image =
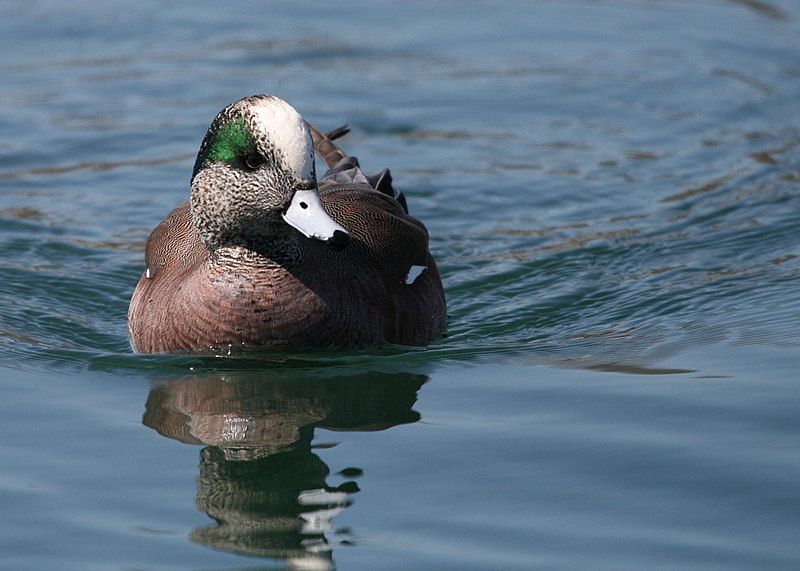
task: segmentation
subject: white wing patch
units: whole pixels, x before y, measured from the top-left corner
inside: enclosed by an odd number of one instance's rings
[[[423,271],[427,269],[427,266],[412,265],[405,278],[405,284],[410,285],[414,283],[417,278],[421,275]]]
[[[300,114],[288,103],[274,96],[269,98],[261,99],[254,103],[252,110],[259,130],[283,155],[286,162],[286,167],[299,179],[305,182],[311,182],[315,177],[313,146],[310,132]]]
[[[145,277],[148,279],[152,278],[151,277],[151,272],[149,266],[146,270]]]

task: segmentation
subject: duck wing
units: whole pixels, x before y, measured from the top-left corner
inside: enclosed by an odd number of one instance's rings
[[[200,239],[193,223],[189,204],[187,200],[169,213],[166,217],[153,231],[148,238],[145,251],[146,273],[148,278],[154,278],[158,272],[166,267],[190,268],[207,259],[208,253],[207,249]]]

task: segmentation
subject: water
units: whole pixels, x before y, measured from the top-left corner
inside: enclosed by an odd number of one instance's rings
[[[800,4],[786,1],[657,1],[332,4],[238,2],[191,7],[145,0],[138,2],[5,2],[0,8],[0,420],[1,567],[5,569],[259,569],[287,565],[364,569],[695,568],[797,568],[800,564],[800,447],[800,337]],[[193,157],[211,117],[229,101],[260,91],[282,95],[322,128],[352,125],[344,144],[372,172],[389,165],[414,214],[427,224],[447,291],[450,315],[449,335],[426,349],[393,348],[347,353],[134,357],[126,341],[126,305],[143,265],[143,241],[167,211],[186,198]]]

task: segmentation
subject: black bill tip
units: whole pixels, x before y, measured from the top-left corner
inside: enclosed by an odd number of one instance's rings
[[[327,242],[333,249],[338,250],[342,250],[349,244],[350,238],[349,234],[340,230],[334,230],[332,237],[327,240]]]

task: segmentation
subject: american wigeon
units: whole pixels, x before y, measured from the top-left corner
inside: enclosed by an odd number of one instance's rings
[[[216,115],[201,145],[192,174],[190,199],[168,214],[148,238],[145,254],[146,268],[132,296],[128,314],[128,326],[133,350],[143,353],[216,350],[232,347],[263,347],[302,348],[383,344],[425,345],[445,328],[446,303],[437,267],[428,250],[428,233],[423,224],[406,213],[404,198],[394,190],[388,170],[368,179],[355,158],[346,156],[331,139],[307,124],[294,108],[279,98],[260,94],[234,102]],[[315,173],[314,150],[331,169],[318,186]]]

